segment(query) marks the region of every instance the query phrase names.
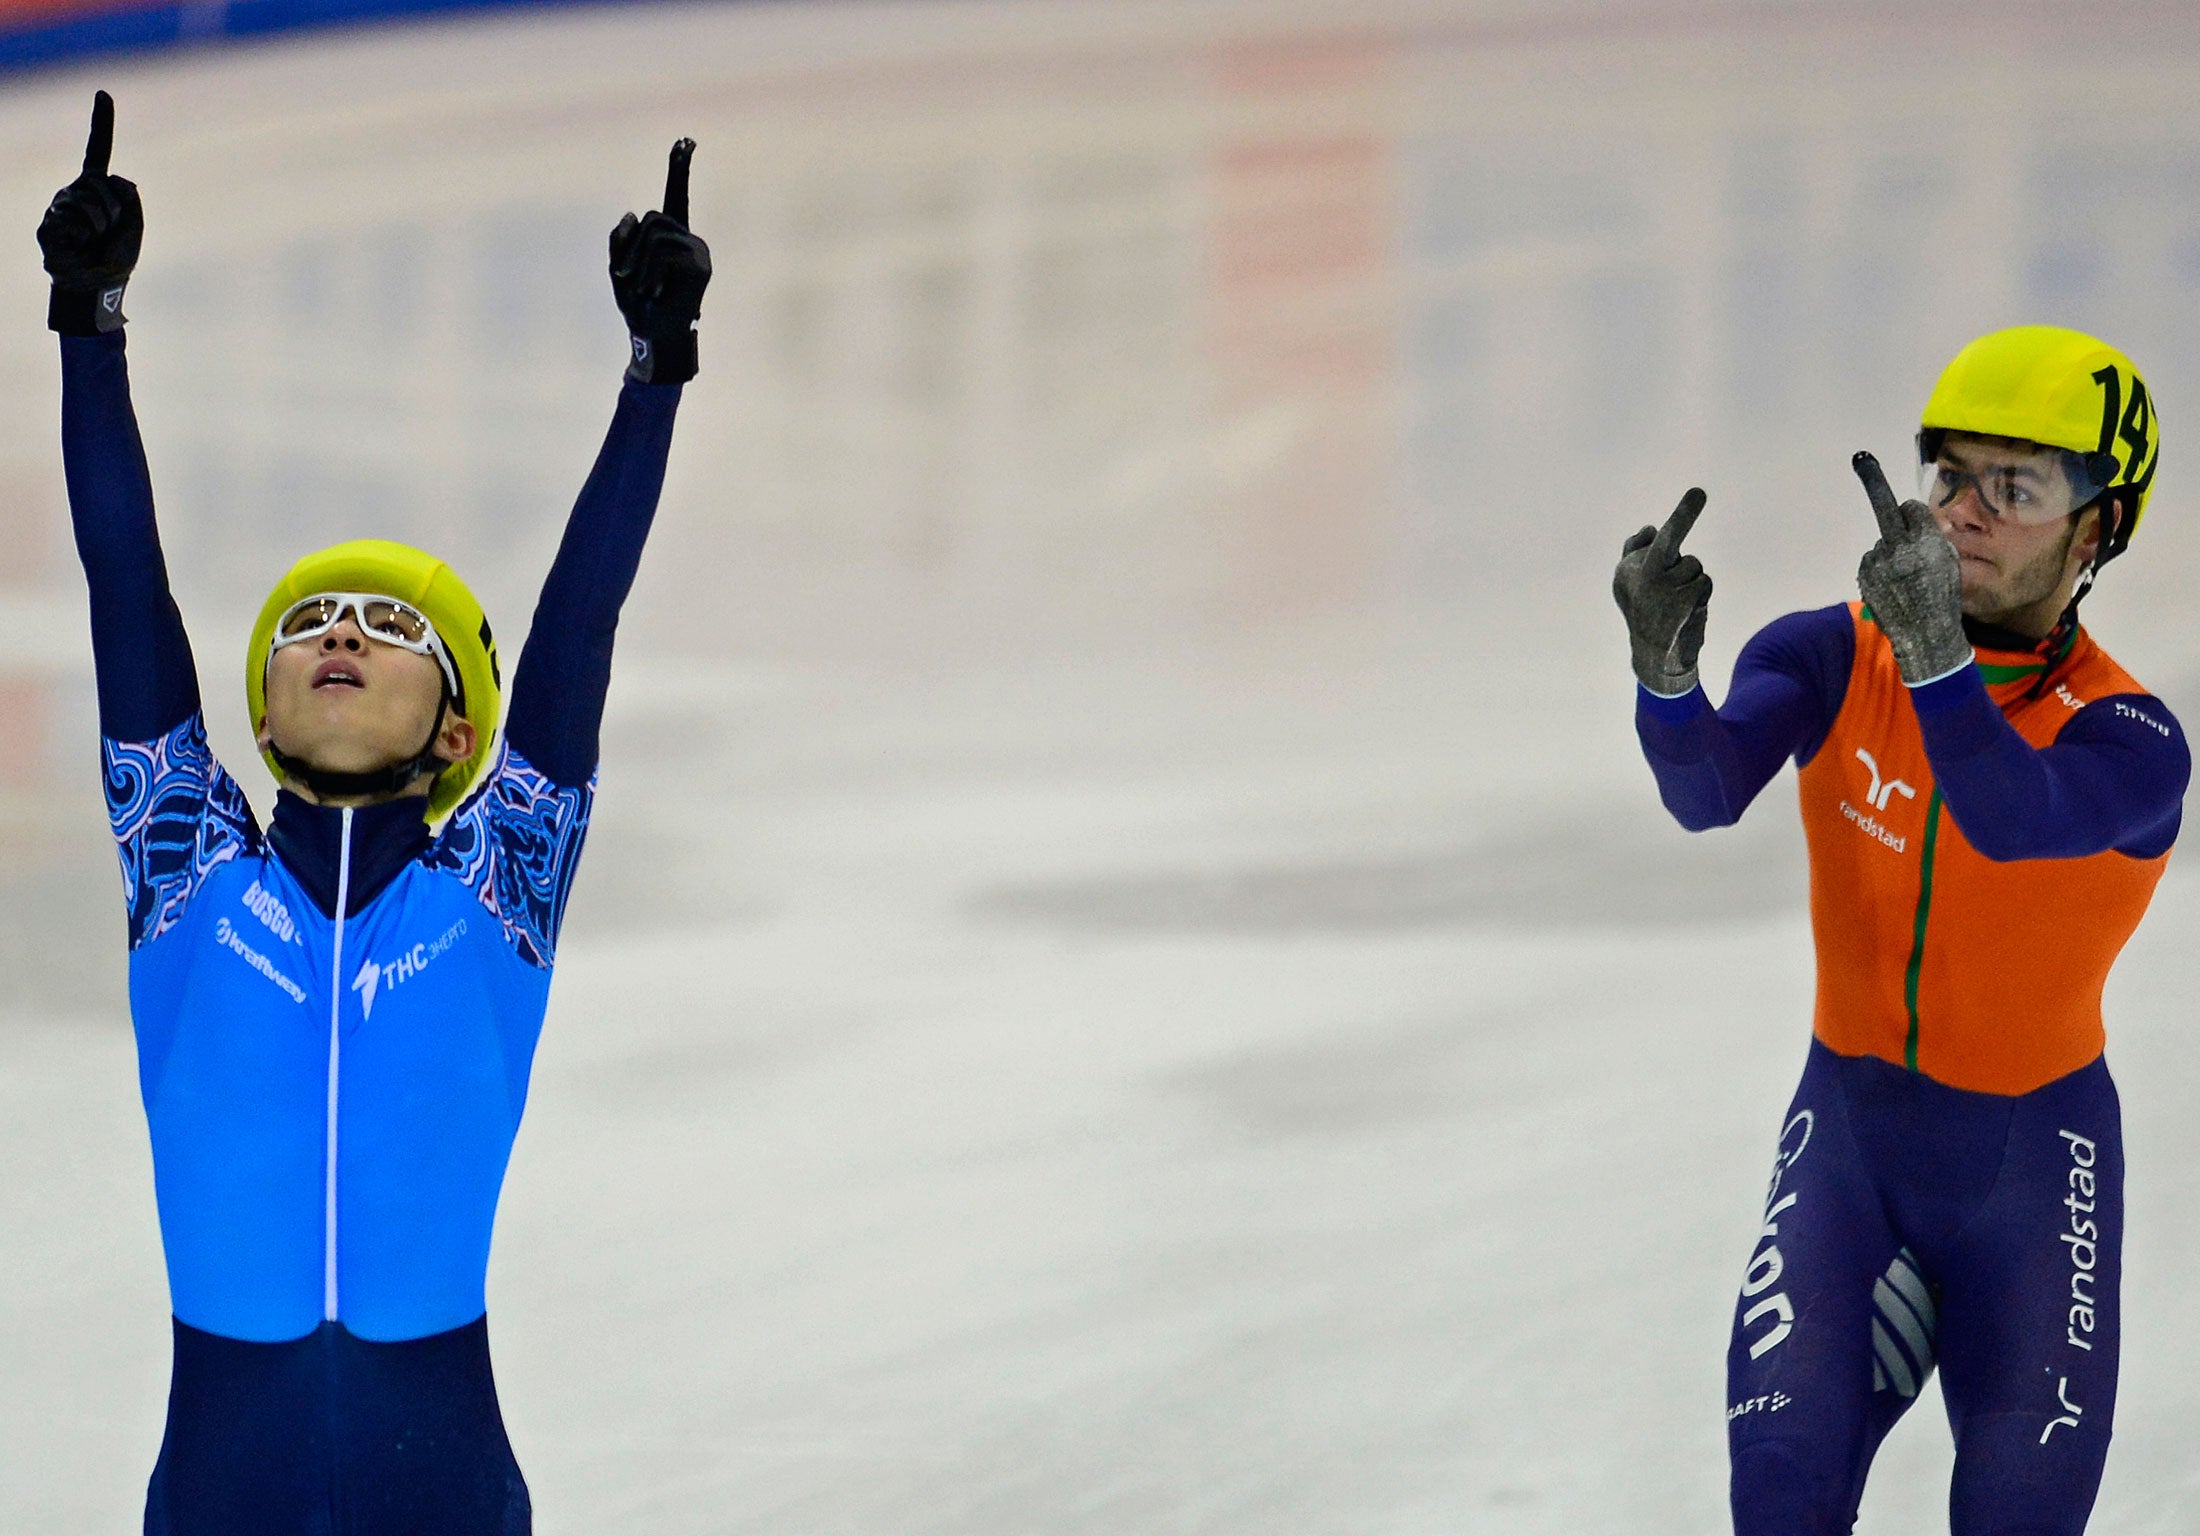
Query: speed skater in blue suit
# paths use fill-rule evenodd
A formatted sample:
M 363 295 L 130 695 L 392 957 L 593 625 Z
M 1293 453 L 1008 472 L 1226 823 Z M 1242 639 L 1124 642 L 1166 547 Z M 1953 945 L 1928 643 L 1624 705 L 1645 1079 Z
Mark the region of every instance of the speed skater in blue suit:
M 166 1429 L 146 1499 L 147 1536 L 513 1536 L 531 1529 L 530 1499 L 504 1430 L 487 1352 L 485 1282 L 496 1204 L 524 1104 L 568 893 L 589 822 L 615 629 L 655 514 L 683 384 L 697 372 L 696 322 L 711 269 L 707 246 L 687 228 L 688 140 L 674 146 L 662 210 L 623 219 L 610 237 L 610 279 L 632 343 L 610 430 L 568 521 L 507 690 L 493 627 L 461 579 L 433 555 L 382 539 L 357 539 L 298 559 L 268 597 L 248 645 L 244 684 L 257 744 L 280 788 L 265 828 L 209 748 L 192 650 L 169 586 L 126 372 L 123 297 L 143 240 L 137 187 L 110 172 L 115 104 L 98 92 L 82 173 L 55 196 L 38 230 L 61 352 L 63 457 L 75 538 L 89 587 L 105 795 L 125 883 L 130 1000 L 173 1316 L 174 1356 Z

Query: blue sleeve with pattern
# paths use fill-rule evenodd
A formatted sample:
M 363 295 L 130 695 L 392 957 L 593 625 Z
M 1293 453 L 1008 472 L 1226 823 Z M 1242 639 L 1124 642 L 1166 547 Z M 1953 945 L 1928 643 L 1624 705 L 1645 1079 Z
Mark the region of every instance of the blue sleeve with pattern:
M 1846 604 L 1783 616 L 1765 627 L 1747 643 L 1738 659 L 1726 703 L 1714 711 L 1701 687 L 1675 699 L 1662 698 L 1638 687 L 1637 732 L 1667 809 L 1690 831 L 1732 825 L 1787 760 L 1806 765 L 1823 743 L 1840 711 L 1854 659 L 1854 620 Z
M 157 742 L 198 711 L 201 703 L 190 646 L 170 591 L 155 520 L 150 478 L 129 391 L 123 332 L 91 337 L 61 336 L 63 460 L 75 541 L 88 583 L 102 736 L 119 742 Z
M 588 784 L 597 764 L 599 727 L 609 684 L 614 637 L 620 610 L 631 587 L 659 500 L 681 388 L 677 386 L 628 383 L 623 386 L 613 423 L 569 519 L 557 557 L 546 580 L 515 673 L 505 732 L 519 755 L 555 784 L 572 787 Z
M 180 920 L 190 900 L 218 866 L 257 847 L 259 833 L 241 789 L 216 762 L 209 747 L 202 717 L 195 713 L 160 739 L 145 744 L 102 740 L 104 790 L 125 886 L 130 949 L 134 950 L 160 937 Z
M 1973 847 L 1992 860 L 2083 857 L 2111 850 L 2146 859 L 2168 851 L 2180 827 L 2182 798 L 2191 774 L 2190 752 L 2177 720 L 2159 700 L 2139 693 L 2091 700 L 2072 715 L 2050 746 L 2035 749 L 2016 732 L 1991 697 L 1976 666 L 1911 691 L 1929 759 L 1946 808 Z
M 528 964 L 547 970 L 551 965 L 592 808 L 594 780 L 572 787 L 559 785 L 518 754 L 508 738 L 483 787 L 460 807 L 423 859 L 428 867 L 457 875 L 500 923 L 515 952 Z

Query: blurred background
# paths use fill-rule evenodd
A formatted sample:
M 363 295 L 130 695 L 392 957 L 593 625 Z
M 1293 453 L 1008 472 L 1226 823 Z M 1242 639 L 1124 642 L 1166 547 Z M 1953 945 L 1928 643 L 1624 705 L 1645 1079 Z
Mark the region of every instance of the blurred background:
M 2130 352 L 2155 387 L 2169 450 L 2141 537 L 2086 605 L 2103 641 L 2190 722 L 2200 718 L 2200 512 L 2187 476 L 2200 420 L 2200 14 L 2182 3 L 1881 5 L 1840 0 L 865 0 L 483 7 L 264 0 L 122 8 L 0 1 L 0 317 L 0 1054 L 0 1528 L 131 1531 L 163 1421 L 168 1320 L 124 986 L 122 913 L 100 800 L 83 586 L 70 548 L 35 222 L 80 161 L 93 88 L 117 95 L 116 170 L 141 184 L 149 232 L 128 303 L 135 392 L 217 747 L 265 811 L 238 686 L 247 624 L 276 574 L 307 549 L 368 533 L 424 544 L 466 573 L 513 647 L 616 398 L 625 342 L 603 269 L 609 227 L 658 201 L 669 142 L 696 137 L 694 220 L 717 259 L 661 512 L 622 633 L 594 828 L 500 1221 L 489 1306 L 506 1415 L 544 1533 L 1697 1533 L 1724 1528 L 1723 1342 L 1808 1025 L 1811 967 L 1800 838 L 1784 778 L 1735 831 L 1691 839 L 1665 818 L 1633 741 L 1625 634 L 1608 594 L 1619 539 L 1700 482 L 1711 502 L 1692 544 L 1717 577 L 1706 680 L 1770 617 L 1845 598 L 1874 529 L 1846 462 L 1860 446 L 1900 461 L 1936 371 L 1972 335 L 2024 321 L 2094 329 Z M 2123 1401 L 2096 1529 L 2167 1534 L 2200 1525 L 2200 1373 L 2195 876 L 2176 860 L 2108 995 L 2131 1160 Z M 1944 1531 L 1948 1436 L 1932 1391 L 1882 1453 L 1860 1532 Z

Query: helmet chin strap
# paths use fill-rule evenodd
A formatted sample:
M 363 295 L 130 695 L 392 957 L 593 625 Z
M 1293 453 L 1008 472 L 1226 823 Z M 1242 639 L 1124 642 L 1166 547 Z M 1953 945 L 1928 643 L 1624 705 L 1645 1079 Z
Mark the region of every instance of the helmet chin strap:
M 2036 699 L 2044 695 L 2050 675 L 2074 643 L 2079 624 L 2079 607 L 2094 585 L 2101 566 L 2117 552 L 2111 540 L 2116 529 L 2113 524 L 2108 531 L 2101 533 L 2096 553 L 2082 568 L 2071 597 L 2049 633 L 2036 647 L 2046 663 L 2027 694 L 2027 698 Z M 2117 507 L 2116 515 L 2121 522 L 2121 509 Z M 2107 505 L 2102 506 L 2104 515 L 2109 510 Z
M 270 740 L 267 750 L 286 778 L 302 784 L 319 799 L 396 796 L 425 776 L 432 777 L 451 765 L 433 751 L 448 713 L 451 696 L 447 682 L 441 692 L 436 715 L 422 747 L 407 759 L 384 768 L 359 772 L 344 772 L 321 769 L 288 755 Z
M 2044 695 L 2051 675 L 2073 646 L 2079 625 L 2079 604 L 2093 586 L 2095 570 L 2090 563 L 2081 576 L 2073 595 L 2051 630 L 2035 648 L 2044 660 L 2045 664 L 2027 694 L 2027 698 L 2036 699 Z

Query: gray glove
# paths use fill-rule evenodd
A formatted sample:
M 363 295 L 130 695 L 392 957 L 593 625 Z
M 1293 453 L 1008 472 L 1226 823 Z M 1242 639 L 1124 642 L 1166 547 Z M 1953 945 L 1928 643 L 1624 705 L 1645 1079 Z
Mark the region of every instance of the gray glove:
M 1680 556 L 1679 547 L 1705 506 L 1705 492 L 1692 487 L 1661 528 L 1644 527 L 1626 540 L 1613 580 L 1614 597 L 1628 624 L 1634 671 L 1639 681 L 1653 693 L 1670 696 L 1687 693 L 1697 683 L 1697 660 L 1704 639 L 1712 582 L 1695 556 Z
M 1973 652 L 1962 626 L 1960 561 L 1929 509 L 1920 501 L 1897 502 L 1874 455 L 1859 451 L 1851 462 L 1872 504 L 1882 538 L 1864 555 L 1858 570 L 1859 590 L 1873 617 L 1891 643 L 1904 682 L 1919 684 L 1953 671 L 1971 659 Z

